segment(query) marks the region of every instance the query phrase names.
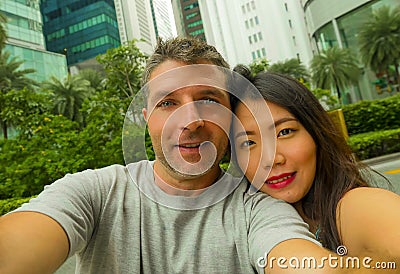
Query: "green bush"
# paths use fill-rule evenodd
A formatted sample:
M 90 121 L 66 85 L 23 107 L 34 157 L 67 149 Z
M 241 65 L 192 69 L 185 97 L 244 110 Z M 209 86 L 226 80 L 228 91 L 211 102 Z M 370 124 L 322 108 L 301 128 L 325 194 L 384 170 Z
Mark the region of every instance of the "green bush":
M 400 94 L 383 99 L 371 101 L 362 101 L 354 104 L 343 106 L 343 112 L 349 136 L 357 134 L 380 130 L 387 130 L 396 128 L 400 128 Z
M 350 136 L 348 140 L 349 145 L 356 156 L 361 160 L 367 159 L 391 153 L 400 152 L 400 128 L 396 129 L 379 131 L 364 133 L 359 134 Z
M 0 200 L 0 216 L 5 214 L 17 208 L 23 204 L 24 203 L 28 202 L 30 199 L 35 197 L 34 195 L 33 197 L 21 198 L 13 198 L 4 200 Z

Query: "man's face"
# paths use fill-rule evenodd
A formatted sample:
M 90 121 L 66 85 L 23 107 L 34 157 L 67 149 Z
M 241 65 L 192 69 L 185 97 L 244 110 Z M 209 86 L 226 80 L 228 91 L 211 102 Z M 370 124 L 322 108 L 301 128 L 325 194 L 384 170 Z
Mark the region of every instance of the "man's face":
M 215 74 L 210 73 L 205 77 L 195 73 L 185 73 L 187 64 L 179 61 L 167 60 L 154 69 L 150 76 L 148 106 L 143 112 L 148 124 L 148 128 L 152 141 L 156 157 L 155 168 L 161 169 L 161 173 L 179 180 L 198 178 L 219 169 L 219 162 L 227 150 L 228 142 L 228 134 L 231 121 L 229 94 L 220 88 L 213 78 L 222 78 Z M 152 82 L 159 75 L 176 68 L 182 68 L 167 78 L 163 76 Z M 204 79 L 210 78 L 209 85 L 205 84 Z M 220 84 L 225 79 L 219 79 Z

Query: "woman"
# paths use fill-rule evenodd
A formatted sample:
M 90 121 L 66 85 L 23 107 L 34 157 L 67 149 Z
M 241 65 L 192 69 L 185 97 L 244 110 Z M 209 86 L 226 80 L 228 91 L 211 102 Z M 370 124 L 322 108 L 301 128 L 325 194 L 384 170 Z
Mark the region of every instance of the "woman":
M 292 204 L 307 223 L 312 231 L 324 246 L 334 251 L 341 245 L 346 246 L 349 255 L 365 256 L 372 255 L 376 258 L 391 258 L 398 261 L 400 257 L 400 196 L 387 190 L 369 187 L 359 168 L 367 168 L 357 162 L 341 133 L 336 129 L 326 112 L 312 93 L 302 84 L 287 76 L 273 73 L 263 72 L 251 77 L 248 68 L 240 66 L 234 69 L 250 80 L 261 94 L 270 110 L 275 127 L 276 149 L 273 163 L 262 163 L 263 149 L 262 145 L 269 141 L 262 138 L 258 122 L 257 112 L 252 108 L 251 95 L 243 100 L 247 103 L 237 102 L 233 109 L 241 125 L 235 122 L 233 128 L 234 147 L 237 163 L 250 182 L 254 183 L 265 170 L 262 184 L 256 186 L 263 192 Z

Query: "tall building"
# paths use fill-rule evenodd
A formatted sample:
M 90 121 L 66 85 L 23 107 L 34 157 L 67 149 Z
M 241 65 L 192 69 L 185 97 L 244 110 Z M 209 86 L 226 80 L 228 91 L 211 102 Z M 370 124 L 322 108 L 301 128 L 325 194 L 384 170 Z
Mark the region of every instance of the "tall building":
M 40 5 L 39 0 L 0 0 L 0 11 L 6 16 L 7 20 L 5 27 L 8 37 L 6 44 L 5 50 L 11 52 L 11 57 L 15 57 L 25 62 L 19 67 L 22 69 L 33 68 L 37 72 L 26 75 L 39 82 L 49 80 L 52 75 L 59 79 L 63 79 L 67 74 L 66 60 L 64 55 L 46 51 L 45 43 L 42 28 L 42 16 L 40 10 Z
M 41 8 L 44 20 L 44 32 L 46 40 L 47 49 L 59 53 L 65 54 L 67 58 L 68 66 L 74 66 L 80 69 L 96 66 L 97 63 L 95 59 L 97 55 L 105 53 L 107 49 L 120 46 L 120 40 L 115 9 L 113 0 L 100 0 L 96 1 L 90 0 L 42 0 Z
M 359 54 L 358 33 L 362 26 L 371 16 L 374 10 L 384 5 L 392 7 L 400 5 L 399 0 L 355 0 L 351 1 L 343 0 L 332 1 L 328 0 L 300 0 L 304 11 L 308 29 L 312 41 L 313 51 L 317 53 L 330 47 L 335 46 L 351 49 L 358 57 L 360 61 L 360 66 L 363 71 L 358 84 L 345 92 L 344 100 L 348 103 L 355 102 L 359 100 L 370 100 L 388 96 L 388 93 L 378 94 L 373 83 L 377 78 L 375 74 L 367 67 L 363 67 Z
M 145 53 L 151 53 L 156 41 L 156 36 L 151 7 L 150 0 L 114 0 L 118 22 L 119 33 L 122 45 L 123 44 L 134 39 L 138 40 L 137 46 Z
M 297 58 L 308 67 L 312 54 L 306 28 L 302 6 L 298 0 L 277 1 L 273 0 L 200 0 L 196 1 L 186 0 L 174 0 L 175 7 L 174 11 L 179 33 L 189 35 L 187 30 L 190 25 L 195 30 L 194 25 L 203 34 L 206 41 L 216 47 L 232 66 L 239 63 L 248 64 L 260 58 L 266 58 L 272 63 L 293 58 Z
M 178 35 L 183 36 L 189 36 L 196 37 L 205 41 L 206 41 L 206 37 L 204 33 L 204 29 L 202 17 L 202 13 L 200 9 L 199 2 L 198 0 L 171 0 L 172 2 L 173 9 L 177 31 Z M 211 0 L 212 2 L 215 0 Z
M 167 38 L 176 37 L 176 31 L 175 22 L 173 16 L 172 8 L 170 0 L 150 0 L 151 8 L 156 37 Z

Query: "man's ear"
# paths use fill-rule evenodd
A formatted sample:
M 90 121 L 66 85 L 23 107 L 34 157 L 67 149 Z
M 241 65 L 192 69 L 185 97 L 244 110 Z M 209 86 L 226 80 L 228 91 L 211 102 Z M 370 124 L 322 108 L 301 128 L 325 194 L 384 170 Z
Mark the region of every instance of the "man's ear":
M 142 109 L 142 113 L 143 115 L 145 120 L 147 121 L 147 109 L 145 108 Z

